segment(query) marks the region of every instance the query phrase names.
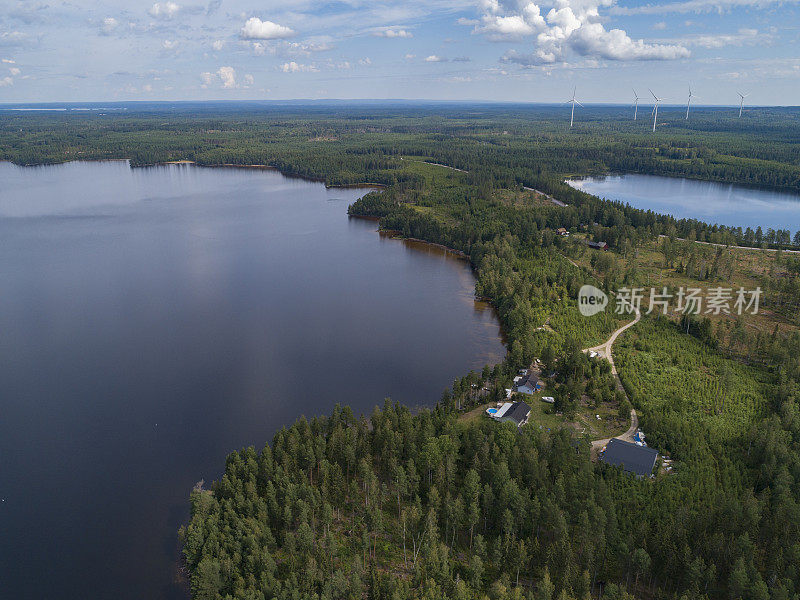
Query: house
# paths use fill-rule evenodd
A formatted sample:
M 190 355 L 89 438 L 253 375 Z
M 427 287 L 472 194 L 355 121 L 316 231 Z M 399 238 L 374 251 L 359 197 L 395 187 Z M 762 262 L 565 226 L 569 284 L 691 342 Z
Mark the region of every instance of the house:
M 495 408 L 488 408 L 486 412 L 488 416 L 497 421 L 504 422 L 512 422 L 518 427 L 526 424 L 531 410 L 529 406 L 524 402 L 507 402 L 501 404 Z
M 610 440 L 600 457 L 600 460 L 608 464 L 616 466 L 622 466 L 625 471 L 640 477 L 650 476 L 655 465 L 658 452 L 651 448 L 624 441 L 615 438 Z
M 586 244 L 591 248 L 593 248 L 603 250 L 608 250 L 608 247 L 609 248 L 607 243 L 603 241 L 599 242 L 590 241 Z
M 515 378 L 514 385 L 514 390 L 517 392 L 529 395 L 533 394 L 541 388 L 538 378 L 534 373 L 528 373 L 527 375 Z
M 531 408 L 524 402 L 513 402 L 499 417 L 494 417 L 501 422 L 513 422 L 518 428 L 527 423 Z
M 569 236 L 569 231 L 565 228 L 562 227 L 557 229 L 557 233 L 559 236 L 563 236 L 565 237 Z

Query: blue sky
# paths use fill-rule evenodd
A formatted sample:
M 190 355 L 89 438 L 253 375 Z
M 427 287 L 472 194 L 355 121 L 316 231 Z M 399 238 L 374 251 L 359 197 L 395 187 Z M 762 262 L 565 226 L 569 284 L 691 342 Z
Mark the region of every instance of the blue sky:
M 559 102 L 567 99 L 576 85 L 578 99 L 587 102 L 629 102 L 635 87 L 642 97 L 650 87 L 668 103 L 684 103 L 690 82 L 700 104 L 735 104 L 738 90 L 749 94 L 748 104 L 800 104 L 800 0 L 677 0 L 666 2 L 627 0 L 403 0 L 395 2 L 344 0 L 333 2 L 301 0 L 170 0 L 155 2 L 109 0 L 0 0 L 0 102 L 329 98 L 379 98 Z

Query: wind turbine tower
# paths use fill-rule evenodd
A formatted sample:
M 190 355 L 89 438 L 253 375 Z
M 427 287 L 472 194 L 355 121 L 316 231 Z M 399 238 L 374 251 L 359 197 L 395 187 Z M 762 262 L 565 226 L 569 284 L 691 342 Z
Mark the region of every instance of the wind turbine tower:
M 574 87 L 573 91 L 573 95 L 571 99 L 565 102 L 572 105 L 570 125 L 570 129 L 573 125 L 574 119 L 574 113 L 575 103 L 582 107 L 584 106 L 578 101 L 577 101 L 575 97 L 576 87 Z
M 687 109 L 685 119 L 688 120 L 689 116 L 689 112 L 690 106 L 692 99 L 694 96 L 692 92 L 691 85 L 689 85 L 689 93 L 687 103 Z
M 741 92 L 737 92 L 740 97 L 740 108 L 738 116 L 738 118 L 741 118 L 742 114 L 743 105 L 744 99 L 750 94 L 742 94 Z
M 633 91 L 635 97 L 635 101 L 634 105 L 635 109 L 634 116 L 634 121 L 638 120 L 637 119 L 638 109 L 638 103 L 640 98 L 636 92 L 634 88 Z
M 658 97 L 648 88 L 651 94 L 655 100 L 654 108 L 652 113 L 654 117 L 653 126 L 653 132 L 655 132 L 657 123 L 658 108 L 660 103 L 663 99 Z

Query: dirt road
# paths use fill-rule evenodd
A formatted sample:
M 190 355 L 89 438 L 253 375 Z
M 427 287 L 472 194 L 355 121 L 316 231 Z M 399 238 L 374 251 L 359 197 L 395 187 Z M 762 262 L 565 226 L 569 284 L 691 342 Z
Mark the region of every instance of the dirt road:
M 613 358 L 612 347 L 616 339 L 622 332 L 636 324 L 641 319 L 641 313 L 639 309 L 635 309 L 635 319 L 614 331 L 608 340 L 601 345 L 585 349 L 584 352 L 597 352 L 599 356 L 606 358 L 611 365 L 612 373 L 616 379 L 617 387 L 623 391 L 627 399 L 627 394 L 621 384 Z M 638 417 L 636 411 L 632 408 L 630 413 L 631 423 L 627 431 L 615 438 L 629 442 L 634 442 L 633 438 L 638 427 Z M 611 438 L 606 438 L 592 441 L 592 459 L 596 458 L 602 448 L 607 445 Z

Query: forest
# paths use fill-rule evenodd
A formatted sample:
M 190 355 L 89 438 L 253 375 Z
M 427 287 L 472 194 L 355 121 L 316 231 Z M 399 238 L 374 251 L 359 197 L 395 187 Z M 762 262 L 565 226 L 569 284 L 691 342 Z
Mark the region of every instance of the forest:
M 495 306 L 509 350 L 504 362 L 465 375 L 418 414 L 388 400 L 366 417 L 339 406 L 328 416 L 303 417 L 277 433 L 271 443 L 230 453 L 219 480 L 191 491 L 191 521 L 179 532 L 194 599 L 507 599 L 558 600 L 615 599 L 800 600 L 800 304 L 798 259 L 782 250 L 800 245 L 797 231 L 747 231 L 660 215 L 596 198 L 563 184 L 564 177 L 612 171 L 671 175 L 800 191 L 800 111 L 762 108 L 741 121 L 703 109 L 688 123 L 668 115 L 655 137 L 625 118 L 623 108 L 599 108 L 569 132 L 557 107 L 483 106 L 224 106 L 175 110 L 157 105 L 118 115 L 0 113 L 0 157 L 26 165 L 81 159 L 128 158 L 136 167 L 186 159 L 205 165 L 266 165 L 333 185 L 369 182 L 384 186 L 349 207 L 350 216 L 379 218 L 383 230 L 448 246 L 465 254 L 476 273 L 476 294 Z M 514 374 L 540 359 L 563 413 L 570 413 L 585 396 L 626 411 L 629 397 L 652 446 L 673 460 L 674 470 L 639 479 L 591 459 L 590 440 L 573 429 L 501 424 L 485 419 L 465 420 L 467 412 L 504 396 Z M 608 364 L 588 357 L 579 350 L 599 343 L 630 317 L 608 311 L 586 319 L 576 309 L 577 290 L 588 282 L 610 293 L 620 285 L 643 285 L 657 277 L 666 285 L 735 281 L 765 285 L 765 315 L 754 320 L 647 315 L 619 338 L 613 352 L 625 395 L 613 390 Z M 710 247 L 700 241 L 775 249 L 780 252 Z M 609 252 L 588 250 L 590 240 L 608 242 Z

